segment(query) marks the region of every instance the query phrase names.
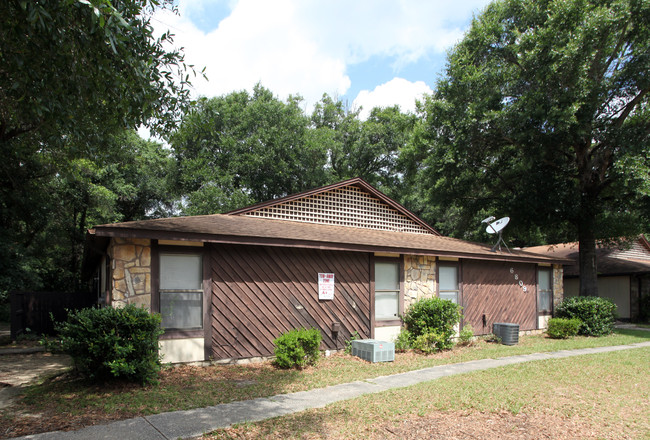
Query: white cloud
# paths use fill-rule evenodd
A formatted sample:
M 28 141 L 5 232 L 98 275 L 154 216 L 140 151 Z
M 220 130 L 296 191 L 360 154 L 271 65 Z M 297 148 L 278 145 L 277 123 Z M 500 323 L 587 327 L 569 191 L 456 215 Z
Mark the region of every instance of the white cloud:
M 489 0 L 465 0 L 458 2 L 446 0 L 398 0 L 332 0 L 326 3 L 321 1 L 298 1 L 300 8 L 300 15 L 311 38 L 320 38 L 325 41 L 323 49 L 351 63 L 362 62 L 375 55 L 395 57 L 397 66 L 406 63 L 416 61 L 428 53 L 442 53 L 462 37 L 463 30 L 461 26 L 471 17 L 472 13 L 488 4 Z
M 384 84 L 377 86 L 373 91 L 363 90 L 358 94 L 353 103 L 353 108 L 358 108 L 362 107 L 360 117 L 365 120 L 369 115 L 370 111 L 375 107 L 389 107 L 398 104 L 402 112 L 415 112 L 415 101 L 422 99 L 423 95 L 432 93 L 432 89 L 422 81 L 411 82 L 401 78 L 395 78 Z
M 200 69 L 205 65 L 208 83 L 197 77 L 193 80 L 196 95 L 214 96 L 228 93 L 235 90 L 251 89 L 258 81 L 282 98 L 292 94 L 301 94 L 309 105 L 319 100 L 324 92 L 337 97 L 346 94 L 352 85 L 346 70 L 349 65 L 363 62 L 374 56 L 391 58 L 397 75 L 400 67 L 432 54 L 441 54 L 462 36 L 461 25 L 470 17 L 472 12 L 486 4 L 488 0 L 469 0 L 461 2 L 432 1 L 359 0 L 351 2 L 340 0 L 322 1 L 318 0 L 178 0 L 179 16 L 167 11 L 156 12 L 152 23 L 159 32 L 169 29 L 175 34 L 175 46 L 183 47 L 187 62 Z M 225 3 L 232 12 L 209 32 L 202 31 L 186 17 L 205 10 L 210 1 Z M 395 89 L 414 88 L 397 82 L 390 86 Z M 367 95 L 379 94 L 379 88 Z

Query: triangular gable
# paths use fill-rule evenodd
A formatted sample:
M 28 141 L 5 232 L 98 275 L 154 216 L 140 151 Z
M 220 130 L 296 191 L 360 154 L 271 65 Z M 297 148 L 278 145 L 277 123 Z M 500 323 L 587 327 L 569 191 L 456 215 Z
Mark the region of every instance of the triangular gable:
M 323 187 L 229 212 L 228 215 L 241 215 L 273 219 L 323 224 L 380 230 L 439 235 L 439 233 L 401 205 L 376 189 L 360 178 L 356 178 Z

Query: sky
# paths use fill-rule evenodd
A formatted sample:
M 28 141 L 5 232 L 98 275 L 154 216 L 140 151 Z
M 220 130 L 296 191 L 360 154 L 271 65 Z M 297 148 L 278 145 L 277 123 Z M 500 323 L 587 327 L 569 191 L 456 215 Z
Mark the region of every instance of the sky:
M 186 61 L 200 71 L 204 66 L 208 82 L 198 76 L 193 79 L 193 96 L 215 97 L 242 90 L 250 90 L 259 82 L 284 101 L 292 94 L 302 96 L 304 110 L 309 113 L 325 93 L 344 102 L 351 109 L 362 109 L 362 118 L 375 106 L 385 107 L 397 104 L 404 111 L 415 111 L 415 100 L 432 92 L 437 80 L 444 71 L 447 50 L 462 38 L 474 14 L 478 14 L 489 2 L 485 0 L 247 0 L 177 0 L 178 15 L 166 10 L 156 12 L 151 22 L 158 34 L 169 29 L 174 36 L 174 46 L 184 48 Z

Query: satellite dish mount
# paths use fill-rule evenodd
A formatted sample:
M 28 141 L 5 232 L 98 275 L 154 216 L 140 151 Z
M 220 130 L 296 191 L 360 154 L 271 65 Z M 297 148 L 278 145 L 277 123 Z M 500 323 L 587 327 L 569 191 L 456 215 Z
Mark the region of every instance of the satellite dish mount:
M 508 247 L 502 237 L 502 231 L 510 221 L 510 217 L 504 217 L 494 221 L 495 217 L 491 216 L 483 220 L 482 223 L 489 223 L 485 230 L 489 234 L 498 234 L 498 240 L 496 244 L 492 247 L 491 251 L 495 253 L 497 248 L 501 253 L 501 244 L 510 252 Z

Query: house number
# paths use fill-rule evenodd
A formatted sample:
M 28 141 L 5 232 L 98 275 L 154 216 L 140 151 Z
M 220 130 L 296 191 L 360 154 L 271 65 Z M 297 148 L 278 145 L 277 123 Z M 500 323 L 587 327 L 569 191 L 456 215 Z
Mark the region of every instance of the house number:
M 514 268 L 511 267 L 509 270 L 511 274 L 513 274 L 515 280 L 520 288 L 522 288 L 523 293 L 524 292 L 527 292 L 527 286 L 525 286 L 522 280 L 519 280 L 519 275 L 516 273 L 515 272 Z

